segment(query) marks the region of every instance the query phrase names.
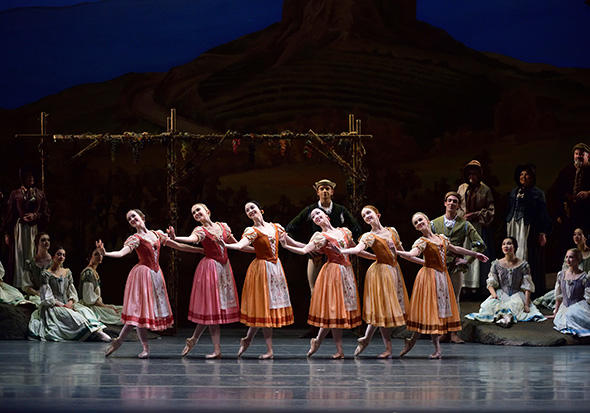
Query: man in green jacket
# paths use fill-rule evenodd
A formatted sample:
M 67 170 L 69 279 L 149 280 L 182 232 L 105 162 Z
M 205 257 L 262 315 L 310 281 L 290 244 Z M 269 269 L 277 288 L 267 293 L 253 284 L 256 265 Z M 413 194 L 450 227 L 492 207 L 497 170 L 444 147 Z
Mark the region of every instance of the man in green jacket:
M 444 200 L 445 214 L 431 221 L 432 232 L 445 235 L 453 245 L 461 247 L 469 248 L 474 251 L 483 253 L 485 249 L 485 244 L 480 235 L 471 223 L 458 215 L 458 210 L 461 203 L 461 197 L 457 192 L 451 191 L 446 194 Z M 463 256 L 458 256 L 449 252 L 446 257 L 446 264 L 450 276 L 458 307 L 463 280 L 470 264 L 474 258 L 469 256 L 466 260 Z M 455 333 L 451 333 L 451 342 L 456 343 L 461 343 L 463 342 Z

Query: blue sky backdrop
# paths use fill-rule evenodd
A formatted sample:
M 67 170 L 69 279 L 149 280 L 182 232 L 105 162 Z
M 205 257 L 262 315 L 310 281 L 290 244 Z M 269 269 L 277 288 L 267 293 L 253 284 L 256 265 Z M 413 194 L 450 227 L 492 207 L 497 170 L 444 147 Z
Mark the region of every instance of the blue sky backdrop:
M 194 59 L 204 51 L 265 27 L 280 20 L 282 11 L 282 0 L 99 0 L 83 2 L 68 0 L 4 0 L 0 5 L 0 49 L 3 62 L 0 66 L 0 108 L 14 108 L 78 84 L 105 81 L 129 72 L 163 72 Z M 499 53 L 529 62 L 547 63 L 563 67 L 590 67 L 590 55 L 587 51 L 590 34 L 590 7 L 581 0 L 498 0 L 490 1 L 468 0 L 418 0 L 417 18 L 442 28 L 460 41 L 477 50 Z

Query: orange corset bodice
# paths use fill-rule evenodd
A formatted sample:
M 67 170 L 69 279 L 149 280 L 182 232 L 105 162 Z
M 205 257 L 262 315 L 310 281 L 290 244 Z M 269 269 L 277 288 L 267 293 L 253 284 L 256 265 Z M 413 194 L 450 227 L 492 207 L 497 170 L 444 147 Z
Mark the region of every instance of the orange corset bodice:
M 278 259 L 278 253 L 279 235 L 278 230 L 275 225 L 275 233 L 274 237 L 270 237 L 261 231 L 256 228 L 253 229 L 257 232 L 256 238 L 252 241 L 251 245 L 255 250 L 256 258 L 259 259 L 276 263 Z
M 385 264 L 395 266 L 397 260 L 394 252 L 390 249 L 388 244 L 386 240 L 375 235 L 375 240 L 371 248 L 375 254 L 377 263 Z
M 438 271 L 442 272 L 446 271 L 446 246 L 444 240 L 440 245 L 436 245 L 436 244 L 426 239 L 426 246 L 423 252 L 424 262 L 425 260 L 424 267 L 432 268 Z

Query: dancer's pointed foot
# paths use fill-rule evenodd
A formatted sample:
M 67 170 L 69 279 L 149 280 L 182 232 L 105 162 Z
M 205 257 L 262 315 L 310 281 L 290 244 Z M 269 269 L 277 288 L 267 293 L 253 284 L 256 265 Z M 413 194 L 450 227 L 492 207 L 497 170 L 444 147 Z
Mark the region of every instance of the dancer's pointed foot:
M 186 343 L 182 351 L 181 356 L 183 357 L 187 355 L 193 348 L 196 344 L 198 340 L 196 338 L 192 337 L 186 339 Z
M 218 353 L 214 352 L 214 353 L 209 354 L 204 357 L 207 359 L 220 359 L 222 358 L 222 354 L 220 352 Z
M 318 351 L 321 343 L 320 342 L 317 338 L 311 338 L 310 343 L 310 348 L 308 352 L 307 353 L 307 357 L 311 357 L 312 355 Z
M 344 354 L 340 352 L 338 352 L 332 355 L 332 359 L 336 360 L 340 359 L 344 359 Z
M 251 342 L 251 340 L 246 338 L 241 338 L 240 341 L 240 346 L 237 357 L 239 358 L 245 352 L 249 346 Z
M 365 337 L 361 337 L 357 339 L 357 342 L 358 344 L 354 352 L 354 356 L 356 357 L 362 353 L 366 348 L 369 344 L 369 340 Z
M 138 358 L 142 359 L 146 359 L 149 358 L 149 349 L 145 348 L 144 349 L 141 353 L 138 354 Z
M 451 334 L 450 338 L 450 342 L 454 344 L 463 344 L 466 342 L 460 338 L 457 334 Z
M 274 359 L 272 358 L 274 357 L 272 352 L 268 352 L 264 354 L 261 354 L 259 357 L 259 359 L 264 360 Z
M 113 338 L 109 346 L 106 350 L 105 353 L 105 357 L 107 357 L 109 356 L 119 348 L 122 344 L 122 340 L 118 338 Z
M 385 351 L 377 356 L 378 359 L 387 359 L 392 357 L 392 353 L 389 351 Z
M 414 346 L 416 342 L 416 337 L 413 337 L 409 339 L 405 339 L 405 344 L 403 349 L 400 353 L 399 357 L 401 358 L 402 357 L 410 351 Z
M 96 334 L 98 339 L 103 342 L 110 342 L 114 340 L 107 334 L 102 331 L 98 331 Z
M 442 357 L 441 353 L 438 351 L 436 351 L 436 352 L 430 355 L 429 358 L 432 359 L 441 359 Z

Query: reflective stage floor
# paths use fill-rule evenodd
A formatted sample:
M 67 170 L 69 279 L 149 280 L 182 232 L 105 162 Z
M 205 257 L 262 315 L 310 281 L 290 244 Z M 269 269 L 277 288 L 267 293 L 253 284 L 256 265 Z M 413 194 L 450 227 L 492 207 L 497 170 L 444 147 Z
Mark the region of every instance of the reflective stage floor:
M 331 339 L 327 339 L 313 359 L 305 358 L 310 340 L 297 338 L 301 330 L 275 330 L 274 344 L 275 360 L 258 360 L 257 356 L 266 350 L 261 331 L 241 360 L 236 359 L 240 334 L 245 334 L 245 329 L 222 329 L 222 347 L 225 357 L 220 360 L 205 360 L 203 355 L 213 350 L 206 332 L 187 359 L 179 356 L 189 330 L 181 330 L 177 336 L 151 340 L 151 359 L 141 361 L 135 357 L 141 349 L 138 342 L 127 342 L 111 358 L 105 359 L 103 353 L 106 345 L 101 343 L 44 343 L 32 341 L 0 341 L 0 411 L 75 411 L 80 412 L 103 411 L 265 411 L 358 411 L 379 410 L 393 412 L 430 410 L 447 411 L 584 411 L 590 409 L 590 352 L 588 346 L 534 347 L 517 347 L 470 344 L 459 345 L 443 344 L 443 360 L 428 360 L 433 348 L 429 340 L 419 340 L 413 351 L 403 359 L 378 360 L 374 357 L 382 351 L 382 342 L 377 333 L 368 349 L 357 360 L 352 357 L 356 342 L 352 334 L 345 335 L 345 360 L 330 360 L 335 349 Z M 402 340 L 393 339 L 394 350 L 397 355 L 403 344 Z

